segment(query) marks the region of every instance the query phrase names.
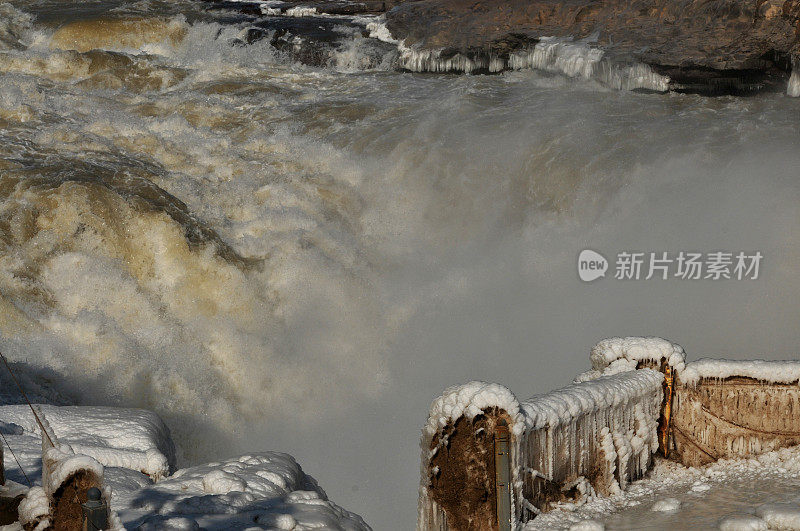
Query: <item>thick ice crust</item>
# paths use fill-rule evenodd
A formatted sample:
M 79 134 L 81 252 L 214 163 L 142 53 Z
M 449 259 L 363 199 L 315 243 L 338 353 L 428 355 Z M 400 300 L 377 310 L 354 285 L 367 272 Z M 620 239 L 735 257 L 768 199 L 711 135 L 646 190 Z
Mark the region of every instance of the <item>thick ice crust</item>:
M 652 362 L 659 363 L 663 360 L 678 371 L 682 370 L 685 364 L 685 351 L 680 345 L 658 337 L 614 337 L 605 339 L 597 343 L 591 350 L 590 357 L 593 369 L 601 371 L 617 360 L 623 359 L 635 362 Z
M 800 361 L 794 361 L 736 360 L 714 359 L 702 359 L 687 364 L 685 368 L 679 375 L 681 382 L 688 385 L 695 385 L 702 379 L 724 379 L 732 377 L 743 377 L 756 379 L 767 383 L 782 384 L 792 384 L 800 382 Z
M 76 453 L 92 457 L 104 466 L 120 467 L 143 472 L 155 480 L 167 476 L 174 467 L 175 459 L 175 449 L 168 429 L 159 416 L 147 410 L 109 407 L 39 405 L 56 437 L 63 443 L 69 444 Z M 21 426 L 26 433 L 39 433 L 39 428 L 28 405 L 0 405 L 0 420 Z

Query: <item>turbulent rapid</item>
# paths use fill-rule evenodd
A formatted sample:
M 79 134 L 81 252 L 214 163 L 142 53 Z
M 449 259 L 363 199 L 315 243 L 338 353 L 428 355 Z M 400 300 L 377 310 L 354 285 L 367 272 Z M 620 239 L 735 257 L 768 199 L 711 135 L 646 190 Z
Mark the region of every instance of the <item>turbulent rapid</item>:
M 672 336 L 697 356 L 794 358 L 796 353 L 798 229 L 799 103 L 779 92 L 743 99 L 632 92 L 643 85 L 611 79 L 659 80 L 634 65 L 611 75 L 584 75 L 589 44 L 544 48 L 516 70 L 493 75 L 412 74 L 400 68 L 409 57 L 372 15 L 302 16 L 325 30 L 319 43 L 291 35 L 278 24 L 292 16 L 263 9 L 258 24 L 200 2 L 69 2 L 51 1 L 0 3 L 0 348 L 27 373 L 26 380 L 51 401 L 148 407 L 161 414 L 171 428 L 184 464 L 265 449 L 291 452 L 342 503 L 378 529 L 409 529 L 415 518 L 419 430 L 430 400 L 448 385 L 471 379 L 499 380 L 522 395 L 550 390 L 583 370 L 588 346 L 611 334 Z M 587 247 L 611 256 L 618 251 L 760 251 L 765 256 L 761 277 L 755 281 L 613 280 L 584 284 L 575 273 L 576 256 Z

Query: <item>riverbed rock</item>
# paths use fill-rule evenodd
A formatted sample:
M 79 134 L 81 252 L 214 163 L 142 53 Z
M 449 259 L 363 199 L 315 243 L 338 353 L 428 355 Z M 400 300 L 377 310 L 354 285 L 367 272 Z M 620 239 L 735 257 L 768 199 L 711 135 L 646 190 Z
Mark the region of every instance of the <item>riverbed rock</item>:
M 650 65 L 690 91 L 692 86 L 708 86 L 712 79 L 723 79 L 722 85 L 736 86 L 738 78 L 745 84 L 761 83 L 765 77 L 789 70 L 791 55 L 799 51 L 800 0 L 440 0 L 392 0 L 397 2 L 387 14 L 387 25 L 393 36 L 415 50 L 438 50 L 448 54 L 460 53 L 474 56 L 496 53 L 497 48 L 529 45 L 543 37 L 568 37 L 587 40 L 622 61 L 633 61 Z

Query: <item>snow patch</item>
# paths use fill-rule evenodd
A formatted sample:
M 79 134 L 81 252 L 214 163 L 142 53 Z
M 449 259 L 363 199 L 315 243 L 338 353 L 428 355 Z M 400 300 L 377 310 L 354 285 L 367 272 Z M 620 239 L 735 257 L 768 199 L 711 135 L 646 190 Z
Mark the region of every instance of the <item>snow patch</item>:
M 138 522 L 146 529 L 185 529 L 234 527 L 243 529 L 255 523 L 273 529 L 301 529 L 324 528 L 354 530 L 370 530 L 361 518 L 331 502 L 313 478 L 306 475 L 291 455 L 275 452 L 263 452 L 179 470 L 172 476 L 136 492 L 129 505 L 118 509 L 120 516 L 127 525 Z
M 37 486 L 31 488 L 24 499 L 20 503 L 18 510 L 19 518 L 20 522 L 24 525 L 39 522 L 38 526 L 49 527 L 49 519 L 45 518 L 50 514 L 49 500 L 46 493 L 42 487 Z
M 369 32 L 369 37 L 391 44 L 400 44 L 400 41 L 394 38 L 386 25 L 384 16 L 380 16 L 377 20 L 371 20 L 366 24 L 366 28 Z
M 298 6 L 287 9 L 283 14 L 286 16 L 297 17 L 304 17 L 313 16 L 317 14 L 317 9 L 314 7 Z
M 77 453 L 91 457 L 104 466 L 120 467 L 143 472 L 155 480 L 168 475 L 175 462 L 175 450 L 167 427 L 157 415 L 146 410 L 121 408 L 38 405 L 58 440 L 69 445 Z M 24 433 L 37 434 L 39 430 L 30 408 L 26 405 L 0 406 L 0 418 L 21 427 Z

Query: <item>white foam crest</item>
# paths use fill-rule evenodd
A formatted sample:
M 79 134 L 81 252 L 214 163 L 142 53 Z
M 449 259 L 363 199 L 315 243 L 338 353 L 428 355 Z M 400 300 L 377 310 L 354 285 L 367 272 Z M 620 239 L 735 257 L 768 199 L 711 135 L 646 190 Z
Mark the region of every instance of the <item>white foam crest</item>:
M 245 28 L 234 25 L 222 25 L 215 22 L 196 22 L 189 24 L 181 17 L 175 17 L 170 24 L 182 25 L 183 33 L 181 39 L 143 43 L 138 50 L 126 50 L 131 53 L 144 53 L 160 56 L 169 63 L 183 67 L 192 67 L 198 74 L 216 77 L 221 74 L 230 73 L 241 73 L 247 70 L 256 70 L 272 65 L 276 62 L 277 51 L 269 44 L 269 39 L 264 39 L 245 45 Z
M 396 52 L 387 53 L 373 46 L 374 41 L 354 34 L 343 46 L 332 51 L 329 66 L 342 73 L 351 73 L 372 70 L 378 70 L 387 71 L 393 68 L 396 57 Z
M 126 54 L 138 58 L 146 58 L 154 66 L 158 64 L 184 68 L 189 67 L 200 73 L 210 71 L 215 75 L 227 72 L 239 73 L 246 69 L 260 69 L 275 63 L 276 51 L 265 38 L 246 46 L 246 30 L 245 26 L 196 21 L 190 24 L 182 14 L 165 19 L 124 19 L 112 22 L 100 22 L 93 26 L 87 22 L 77 22 L 74 26 L 66 25 L 54 31 L 35 28 L 31 33 L 30 52 L 35 52 L 51 63 L 58 52 L 64 57 L 75 57 L 74 61 L 81 61 L 81 56 L 74 56 L 75 52 L 85 52 L 96 49 Z M 63 56 L 65 52 L 73 56 Z
M 287 9 L 282 15 L 293 17 L 306 17 L 313 16 L 317 15 L 317 10 L 315 7 L 301 6 L 298 6 Z
M 377 39 L 383 42 L 394 44 L 398 44 L 401 42 L 394 38 L 386 25 L 385 16 L 382 15 L 376 19 L 364 17 L 356 17 L 356 19 L 365 22 L 365 26 L 369 33 L 369 37 Z

